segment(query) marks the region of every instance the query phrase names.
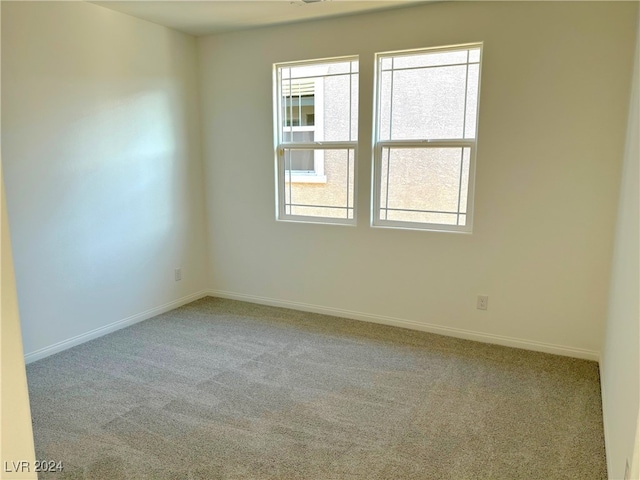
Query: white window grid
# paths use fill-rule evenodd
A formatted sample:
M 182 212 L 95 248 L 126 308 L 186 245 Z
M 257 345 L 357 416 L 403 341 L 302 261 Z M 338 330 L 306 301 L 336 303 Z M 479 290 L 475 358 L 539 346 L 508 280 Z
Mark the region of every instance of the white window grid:
M 425 53 L 442 53 L 454 51 L 480 49 L 478 61 L 470 62 L 467 51 L 467 62 L 445 65 L 449 66 L 468 66 L 472 63 L 482 64 L 482 42 L 450 46 L 378 53 L 375 60 L 376 73 L 374 127 L 374 172 L 371 226 L 405 229 L 414 229 L 471 233 L 473 224 L 473 205 L 475 177 L 480 88 L 480 71 L 479 73 L 474 138 L 434 139 L 425 138 L 414 140 L 381 140 L 380 126 L 381 93 L 380 81 L 382 77 L 383 59 L 391 59 L 391 71 L 395 70 L 393 66 L 394 58 Z M 395 209 L 388 207 L 388 198 L 383 208 L 381 200 L 383 161 L 383 150 L 393 148 L 459 148 L 461 152 L 461 161 L 457 211 Z M 392 220 L 386 218 L 390 210 L 400 210 L 410 212 L 456 215 L 456 224 L 432 223 Z M 465 147 L 470 151 L 469 160 L 466 205 L 461 205 L 462 171 L 462 158 Z M 462 137 L 466 137 L 466 115 L 468 90 L 465 84 L 465 102 Z M 396 70 L 403 70 L 441 67 L 442 65 L 433 66 L 403 67 Z M 392 138 L 391 114 L 388 138 Z M 461 216 L 465 216 L 465 225 L 459 225 Z M 387 184 L 386 192 L 388 196 L 389 189 Z M 387 183 L 390 176 L 387 171 Z M 391 99 L 391 113 L 393 107 Z M 393 87 L 393 75 L 391 82 Z

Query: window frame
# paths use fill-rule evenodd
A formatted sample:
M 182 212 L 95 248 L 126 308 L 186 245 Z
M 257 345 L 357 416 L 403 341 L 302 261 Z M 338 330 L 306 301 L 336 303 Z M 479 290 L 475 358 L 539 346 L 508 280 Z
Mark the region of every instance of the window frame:
M 276 192 L 276 220 L 309 223 L 334 224 L 355 226 L 357 222 L 357 207 L 358 177 L 357 170 L 358 148 L 358 140 L 338 141 L 287 142 L 282 138 L 283 130 L 283 112 L 280 69 L 289 67 L 293 68 L 308 65 L 318 65 L 345 62 L 358 62 L 358 72 L 351 72 L 358 75 L 358 82 L 360 77 L 359 66 L 359 55 L 344 56 L 300 61 L 273 63 L 273 97 L 274 145 Z M 324 183 L 328 180 L 324 172 L 324 160 L 318 160 L 318 153 L 331 149 L 353 151 L 353 204 L 345 207 L 353 211 L 352 218 L 345 218 L 299 215 L 286 213 L 286 187 L 292 183 Z M 314 150 L 314 173 L 292 171 L 288 182 L 285 166 L 285 152 L 287 150 Z M 316 108 L 314 122 L 322 123 L 319 130 L 324 131 L 324 112 L 319 113 L 321 118 L 318 122 L 318 112 Z M 319 94 L 314 90 L 314 105 L 317 98 L 324 100 L 324 92 Z M 325 75 L 316 79 L 316 89 L 319 83 L 323 84 Z M 358 104 L 360 100 L 358 95 Z
M 483 49 L 483 41 L 463 44 L 375 53 L 373 128 L 372 143 L 373 157 L 372 180 L 372 194 L 370 226 L 374 228 L 386 228 L 445 232 L 471 234 L 473 229 L 476 161 L 477 148 Z M 381 115 L 381 98 L 382 94 L 381 85 L 383 59 L 401 56 L 408 56 L 423 53 L 442 53 L 450 51 L 466 50 L 479 48 L 477 102 L 475 116 L 475 134 L 473 139 L 462 138 L 442 139 L 380 140 Z M 384 148 L 469 148 L 469 173 L 466 200 L 466 220 L 465 225 L 389 220 L 381 218 L 382 168 L 383 157 L 382 153 Z M 459 216 L 461 212 L 451 212 Z

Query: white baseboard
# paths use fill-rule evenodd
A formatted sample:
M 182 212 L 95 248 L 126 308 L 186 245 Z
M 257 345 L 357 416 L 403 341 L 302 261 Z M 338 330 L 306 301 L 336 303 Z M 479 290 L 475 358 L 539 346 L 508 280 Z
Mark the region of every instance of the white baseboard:
M 135 315 L 122 319 L 101 327 L 29 353 L 25 355 L 25 364 L 31 363 L 54 354 L 118 330 L 140 322 L 169 311 L 191 302 L 209 295 L 209 291 L 201 291 L 145 311 Z
M 210 290 L 206 292 L 211 296 L 291 309 L 329 315 L 404 328 L 481 342 L 553 354 L 596 361 L 600 359 L 600 352 L 578 348 L 539 342 L 455 328 L 372 314 L 283 300 L 218 290 Z
M 599 361 L 600 357 L 599 352 L 582 349 L 527 340 L 419 322 L 404 319 L 310 304 L 217 290 L 204 290 L 120 320 L 38 350 L 25 354 L 25 364 L 30 363 L 115 331 L 164 313 L 206 296 L 211 296 L 316 313 L 393 326 L 493 344 L 578 358 Z

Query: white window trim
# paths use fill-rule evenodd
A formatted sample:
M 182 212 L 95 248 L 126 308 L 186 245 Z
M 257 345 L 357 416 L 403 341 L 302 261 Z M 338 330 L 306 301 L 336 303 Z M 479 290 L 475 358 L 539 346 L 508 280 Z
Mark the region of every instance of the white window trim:
M 481 71 L 483 48 L 483 42 L 442 47 L 426 48 L 398 51 L 375 53 L 374 105 L 373 132 L 373 145 L 372 202 L 371 227 L 445 232 L 471 234 L 473 229 L 475 186 L 475 179 L 478 123 L 480 107 Z M 380 82 L 382 70 L 382 59 L 406 55 L 414 55 L 418 53 L 430 53 L 451 51 L 475 48 L 480 48 L 480 57 L 479 61 L 480 69 L 478 81 L 477 103 L 475 124 L 476 132 L 474 139 L 442 139 L 400 140 L 380 140 L 380 104 L 381 98 Z M 465 225 L 457 225 L 389 220 L 380 218 L 380 202 L 382 171 L 382 151 L 384 147 L 402 147 L 427 148 L 450 147 L 470 147 L 468 190 L 467 191 L 466 220 Z

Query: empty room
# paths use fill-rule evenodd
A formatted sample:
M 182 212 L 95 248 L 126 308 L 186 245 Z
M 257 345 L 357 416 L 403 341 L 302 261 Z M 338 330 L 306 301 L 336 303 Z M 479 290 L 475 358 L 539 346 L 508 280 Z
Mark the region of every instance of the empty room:
M 639 479 L 640 437 L 639 80 L 639 1 L 352 1 L 348 0 L 39 2 L 1 1 L 2 294 L 0 478 L 13 479 Z

